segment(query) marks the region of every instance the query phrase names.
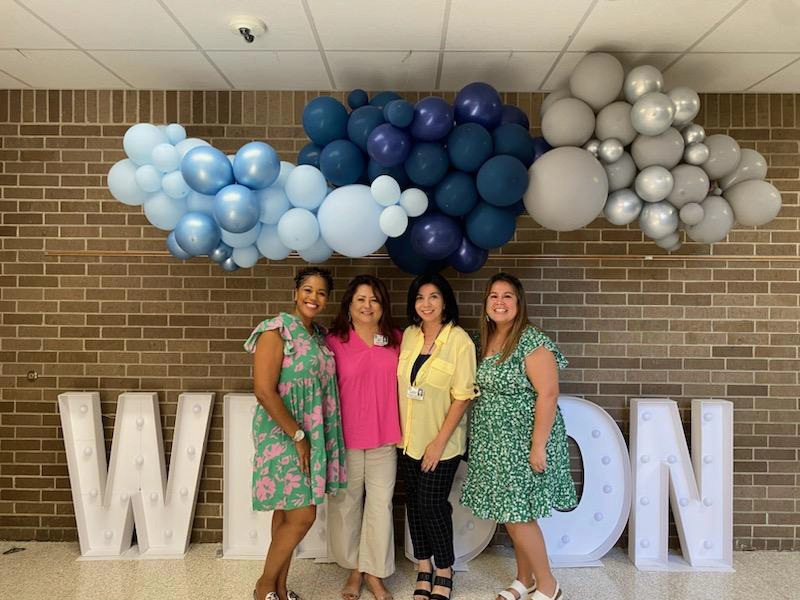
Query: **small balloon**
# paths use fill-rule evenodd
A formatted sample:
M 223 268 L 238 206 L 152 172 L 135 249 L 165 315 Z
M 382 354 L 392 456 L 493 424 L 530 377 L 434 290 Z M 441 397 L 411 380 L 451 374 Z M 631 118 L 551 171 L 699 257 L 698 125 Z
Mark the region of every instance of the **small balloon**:
M 447 139 L 447 153 L 454 168 L 468 173 L 477 171 L 485 161 L 492 157 L 493 145 L 492 135 L 482 126 L 476 123 L 466 123 L 457 126 L 449 135 Z
M 683 157 L 684 161 L 688 164 L 698 166 L 702 165 L 709 159 L 709 149 L 703 142 L 694 142 L 685 146 Z
M 107 182 L 110 192 L 116 199 L 125 204 L 134 206 L 142 204 L 150 196 L 137 183 L 136 178 L 136 174 L 139 167 L 130 159 L 123 159 L 114 164 L 109 171 L 107 178 Z
M 172 172 L 165 174 L 161 180 L 161 186 L 164 192 L 170 197 L 174 199 L 182 199 L 187 197 L 192 190 L 187 184 L 182 175 L 181 171 L 172 171 Z
M 347 133 L 350 140 L 360 148 L 363 152 L 367 152 L 367 145 L 370 133 L 377 127 L 385 122 L 383 111 L 376 106 L 366 105 L 355 110 L 350 114 L 347 125 Z
M 239 267 L 234 260 L 232 256 L 220 263 L 220 267 L 227 272 L 232 272 L 237 271 Z
M 297 161 L 298 165 L 308 165 L 319 169 L 320 155 L 322 151 L 322 147 L 318 146 L 312 142 L 306 145 L 299 151 Z
M 596 115 L 596 132 L 597 138 L 602 141 L 611 138 L 617 139 L 625 146 L 629 145 L 637 137 L 637 132 L 633 127 L 631 120 L 631 104 L 623 101 L 617 101 L 606 106 Z
M 251 229 L 242 233 L 232 233 L 224 229 L 221 230 L 221 238 L 224 243 L 233 248 L 241 248 L 249 246 L 256 243 L 261 231 L 262 227 L 270 227 L 266 225 L 263 225 L 259 222 Z
M 297 166 L 287 161 L 281 161 L 279 175 L 277 179 L 272 185 L 282 188 L 284 187 L 289 175 L 294 169 Z
M 501 119 L 501 124 L 511 123 L 519 125 L 528 131 L 530 127 L 529 120 L 525 112 L 513 105 L 503 105 L 503 109 Z
M 166 126 L 165 133 L 170 143 L 174 145 L 186 139 L 187 135 L 186 131 L 184 127 L 177 123 L 173 123 Z
M 466 215 L 472 210 L 479 200 L 475 179 L 472 175 L 459 171 L 452 171 L 437 185 L 434 198 L 437 208 L 446 215 L 458 217 Z
M 179 168 L 181 157 L 177 150 L 172 144 L 167 143 L 163 143 L 154 147 L 152 154 L 152 163 L 160 172 L 165 173 L 173 171 Z
M 388 103 L 394 100 L 402 99 L 400 95 L 395 92 L 391 91 L 384 91 L 377 94 L 370 100 L 369 104 L 380 108 L 382 111 Z
M 704 128 L 700 125 L 691 123 L 681 129 L 682 136 L 686 144 L 689 144 L 697 142 L 703 142 L 706 136 Z
M 554 103 L 543 116 L 541 128 L 543 136 L 552 147 L 567 146 L 581 146 L 592 137 L 595 127 L 595 116 L 591 107 L 582 101 L 575 98 L 564 98 Z
M 441 181 L 447 172 L 449 166 L 449 162 L 447 153 L 441 144 L 434 142 L 417 142 L 412 148 L 404 164 L 407 173 L 412 182 L 419 186 L 426 187 L 433 187 Z
M 600 145 L 600 140 L 596 138 L 592 138 L 584 144 L 583 144 L 582 148 L 590 152 L 593 156 L 597 158 Z
M 417 188 L 409 188 L 402 192 L 399 203 L 401 207 L 405 210 L 409 217 L 416 217 L 422 215 L 427 210 L 429 202 L 426 194 L 421 190 Z
M 734 214 L 732 208 L 725 198 L 718 196 L 709 196 L 700 204 L 704 212 L 702 220 L 697 224 L 686 228 L 686 235 L 694 241 L 701 243 L 714 243 L 724 240 L 734 223 Z
M 401 190 L 399 184 L 391 177 L 387 175 L 382 175 L 374 180 L 370 187 L 373 197 L 378 204 L 385 207 L 391 206 L 399 203 L 401 195 Z
M 367 104 L 369 99 L 366 91 L 362 89 L 358 88 L 353 90 L 349 93 L 347 99 L 348 105 L 353 111 Z
M 618 59 L 610 54 L 599 52 L 593 52 L 585 55 L 574 68 L 569 79 L 569 85 L 572 96 L 586 102 L 594 111 L 598 111 L 617 98 L 623 85 L 624 77 L 624 68 Z
M 251 245 L 243 248 L 234 248 L 232 251 L 232 258 L 239 268 L 251 268 L 257 263 L 260 257 L 259 251 L 255 245 Z
M 298 165 L 287 178 L 284 190 L 290 203 L 295 207 L 313 210 L 319 207 L 328 192 L 327 184 L 323 173 L 318 169 L 310 165 Z
M 467 216 L 465 220 L 465 230 L 470 241 L 475 245 L 486 250 L 503 246 L 513 238 L 516 227 L 516 214 L 512 209 L 496 207 L 485 202 L 479 202 Z
M 410 136 L 407 132 L 388 123 L 384 123 L 374 128 L 369 135 L 367 143 L 367 151 L 371 159 L 384 167 L 392 167 L 403 163 L 408 157 L 412 149 L 412 141 Z
M 476 176 L 476 183 L 479 194 L 487 202 L 496 206 L 507 207 L 517 202 L 523 195 L 528 186 L 528 173 L 523 163 L 515 157 L 507 155 L 499 155 L 491 158 L 481 167 Z
M 711 180 L 720 179 L 732 174 L 736 170 L 741 158 L 741 153 L 739 144 L 730 136 L 723 134 L 715 134 L 707 137 L 704 142 L 708 149 L 709 153 L 708 159 L 701 165 Z
M 178 153 L 181 161 L 189 151 L 197 147 L 204 146 L 210 146 L 210 144 L 204 140 L 197 138 L 187 138 L 175 144 L 175 148 Z
M 150 164 L 154 148 L 160 144 L 169 142 L 167 135 L 157 127 L 148 123 L 140 123 L 132 126 L 126 131 L 123 137 L 123 147 L 129 159 L 139 166 Z
M 690 226 L 696 225 L 702 221 L 704 215 L 704 211 L 701 204 L 693 202 L 684 205 L 680 208 L 679 213 L 680 220 L 687 225 Z
M 674 182 L 672 190 L 666 199 L 678 209 L 689 203 L 698 203 L 703 201 L 708 194 L 709 184 L 709 180 L 707 174 L 699 167 L 686 164 L 681 164 L 672 169 L 673 180 Z
M 474 244 L 465 236 L 464 236 L 458 248 L 452 254 L 447 257 L 447 262 L 457 271 L 461 273 L 472 273 L 480 269 L 485 263 L 488 258 L 488 250 L 479 247 Z
M 254 193 L 260 206 L 259 222 L 276 226 L 281 216 L 291 208 L 291 204 L 284 190 L 274 185 Z
M 598 158 L 604 163 L 608 164 L 613 163 L 620 159 L 624 152 L 624 148 L 621 142 L 614 138 L 609 138 L 600 143 L 597 153 Z
M 463 234 L 459 223 L 455 219 L 442 214 L 432 213 L 418 218 L 411 228 L 411 242 L 414 250 L 431 260 L 439 260 L 444 259 L 455 251 L 461 242 Z
M 386 241 L 386 234 L 380 230 L 379 221 L 381 212 L 384 208 L 374 201 L 370 187 L 358 184 L 338 188 L 329 194 L 317 212 L 321 234 L 326 243 L 337 253 L 350 257 L 362 257 L 377 251 Z
M 181 218 L 187 211 L 186 200 L 183 198 L 174 199 L 167 196 L 163 191 L 150 195 L 144 203 L 144 214 L 148 221 L 157 228 L 168 231 L 174 229 Z M 185 250 L 190 251 L 185 246 L 181 246 Z
M 617 162 L 602 164 L 607 176 L 609 192 L 613 192 L 625 188 L 630 187 L 633 183 L 637 173 L 636 166 L 630 154 L 625 151 Z
M 209 258 L 214 262 L 221 263 L 226 260 L 232 256 L 233 248 L 229 246 L 223 242 L 220 242 L 215 248 L 208 253 Z
M 204 195 L 194 191 L 192 191 L 186 196 L 187 210 L 190 212 L 201 212 L 213 217 L 213 208 L 214 196 Z
M 749 180 L 764 179 L 767 174 L 767 162 L 763 156 L 757 151 L 747 148 L 742 148 L 740 161 L 735 171 L 720 179 L 719 184 L 723 191 L 736 184 Z
M 545 114 L 554 103 L 562 99 L 571 97 L 571 93 L 568 87 L 567 87 L 556 90 L 550 93 L 544 98 L 540 107 L 540 118 L 543 118 Z
M 320 155 L 320 170 L 327 180 L 334 185 L 339 186 L 356 183 L 361 177 L 365 169 L 365 163 L 363 155 L 357 146 L 349 140 L 342 139 L 331 142 L 324 147 Z
M 409 222 L 409 217 L 403 208 L 398 205 L 392 205 L 385 208 L 381 213 L 379 220 L 379 226 L 382 232 L 391 238 L 396 238 L 403 234 L 407 229 Z
M 655 244 L 659 247 L 672 252 L 671 248 L 680 247 L 680 234 L 676 231 L 662 238 L 655 241 Z
M 521 161 L 526 168 L 530 167 L 534 159 L 534 152 L 530 140 L 530 136 L 528 130 L 519 125 L 512 123 L 506 123 L 499 126 L 492 132 L 493 152 L 496 155 L 509 155 L 514 157 Z
M 299 256 L 308 263 L 313 264 L 323 263 L 329 259 L 333 253 L 333 250 L 325 243 L 324 239 L 320 236 L 316 243 L 309 248 L 298 252 Z
M 738 222 L 746 226 L 760 226 L 766 224 L 777 216 L 781 208 L 781 195 L 778 189 L 770 183 L 762 180 L 747 180 L 736 184 L 724 191 L 724 197 L 729 203 Z
M 684 141 L 680 133 L 674 128 L 670 127 L 664 132 L 658 135 L 639 135 L 634 141 L 631 147 L 631 154 L 638 168 L 642 169 L 655 165 L 670 169 L 676 166 L 680 162 L 684 152 Z

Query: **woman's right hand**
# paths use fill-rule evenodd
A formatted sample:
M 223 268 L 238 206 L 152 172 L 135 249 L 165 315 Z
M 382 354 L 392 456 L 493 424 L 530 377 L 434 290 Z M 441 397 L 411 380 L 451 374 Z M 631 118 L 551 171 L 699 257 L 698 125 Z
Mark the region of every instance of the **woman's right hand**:
M 295 443 L 296 450 L 298 455 L 300 467 L 301 471 L 308 476 L 310 475 L 310 444 L 308 439 L 304 438 L 303 440 Z

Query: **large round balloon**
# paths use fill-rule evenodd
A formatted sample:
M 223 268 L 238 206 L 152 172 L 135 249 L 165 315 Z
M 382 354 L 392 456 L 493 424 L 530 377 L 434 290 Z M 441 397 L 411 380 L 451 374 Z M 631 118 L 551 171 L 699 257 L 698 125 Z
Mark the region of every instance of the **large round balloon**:
M 447 138 L 447 152 L 454 168 L 466 172 L 476 172 L 486 160 L 492 155 L 493 147 L 492 136 L 487 129 L 476 123 L 466 123 L 456 127 Z
M 746 180 L 732 186 L 724 192 L 724 197 L 729 203 L 734 213 L 736 220 L 743 225 L 750 226 L 758 226 L 766 224 L 777 216 L 781 207 L 781 193 L 771 184 L 762 180 Z
M 763 156 L 757 151 L 747 148 L 742 148 L 739 163 L 735 171 L 720 179 L 719 184 L 723 191 L 732 186 L 747 180 L 764 179 L 767 173 L 767 163 Z
M 320 156 L 320 169 L 326 179 L 334 185 L 339 186 L 356 183 L 364 171 L 365 165 L 363 155 L 357 146 L 351 141 L 342 139 L 333 141 L 324 147 Z
M 724 134 L 715 134 L 707 137 L 704 142 L 708 149 L 709 153 L 708 159 L 701 166 L 706 172 L 711 180 L 720 179 L 732 174 L 738 166 L 741 156 L 740 145 L 731 137 Z
M 658 240 L 667 236 L 675 232 L 679 224 L 678 213 L 677 209 L 665 200 L 660 202 L 652 203 L 646 202 L 642 208 L 639 218 L 639 225 L 643 233 L 650 238 Z
M 319 167 L 320 156 L 322 148 L 312 142 L 303 147 L 298 153 L 297 164 L 300 165 L 309 165 L 318 169 Z
M 527 129 L 517 124 L 511 123 L 500 124 L 492 133 L 493 151 L 496 155 L 503 154 L 513 156 L 522 162 L 526 169 L 533 163 L 534 157 L 534 150 L 531 143 L 531 139 Z
M 125 133 L 123 137 L 123 147 L 127 155 L 136 165 L 140 166 L 151 163 L 153 150 L 160 144 L 169 143 L 167 136 L 163 131 L 154 125 L 147 123 L 140 123 L 130 127 Z
M 469 84 L 460 90 L 456 96 L 454 103 L 454 115 L 457 122 L 462 123 L 472 122 L 480 124 L 490 131 L 500 124 L 503 110 L 502 102 L 498 93 L 490 84 L 479 82 Z
M 384 123 L 384 118 L 383 111 L 376 106 L 366 105 L 356 109 L 350 114 L 347 125 L 347 132 L 349 139 L 359 147 L 362 151 L 366 152 L 369 135 L 375 128 Z
M 168 231 L 174 229 L 180 219 L 187 211 L 186 199 L 182 198 L 177 199 L 168 197 L 164 192 L 158 192 L 149 196 L 145 201 L 143 205 L 145 217 L 151 224 L 160 229 Z
M 542 134 L 546 141 L 553 147 L 568 146 L 581 146 L 592 137 L 595 126 L 595 115 L 591 108 L 584 102 L 575 98 L 565 98 L 555 102 L 547 111 L 542 119 Z
M 663 200 L 669 195 L 673 188 L 674 182 L 671 172 L 663 167 L 657 166 L 650 166 L 642 170 L 636 177 L 634 187 L 636 194 L 646 202 L 655 203 Z
M 317 217 L 319 221 L 321 234 L 328 246 L 344 256 L 355 257 L 365 256 L 376 251 L 386 242 L 387 236 L 381 230 L 379 224 L 380 215 L 383 209 L 373 198 L 370 187 L 358 184 L 338 188 L 330 193 L 318 210 Z
M 684 140 L 680 133 L 674 128 L 670 127 L 665 132 L 654 136 L 640 135 L 634 141 L 631 147 L 631 154 L 638 168 L 642 169 L 655 165 L 670 169 L 676 166 L 682 160 L 684 149 Z
M 414 250 L 431 260 L 439 260 L 444 259 L 454 252 L 460 244 L 463 236 L 460 225 L 454 218 L 438 213 L 432 213 L 421 216 L 416 220 L 411 228 L 411 242 Z
M 313 99 L 305 106 L 302 116 L 302 125 L 309 138 L 316 144 L 323 147 L 334 140 L 345 138 L 347 134 L 348 113 L 344 106 L 337 100 L 329 96 L 321 96 Z
M 188 151 L 181 161 L 181 173 L 187 185 L 194 190 L 202 194 L 214 195 L 226 186 L 234 182 L 233 168 L 229 160 L 223 152 L 211 146 L 198 146 Z
M 395 179 L 401 188 L 401 189 L 409 187 L 410 181 L 402 163 L 392 167 L 383 167 L 370 158 L 367 169 L 368 178 L 371 184 L 374 180 L 382 175 L 388 175 Z
M 604 207 L 603 212 L 604 216 L 610 223 L 621 226 L 630 224 L 638 218 L 643 206 L 643 202 L 632 190 L 625 188 L 613 192 L 609 195 Z
M 374 128 L 368 137 L 367 146 L 367 151 L 371 159 L 383 167 L 393 167 L 402 163 L 408 158 L 412 143 L 411 138 L 407 132 L 388 123 L 384 123 Z
M 447 257 L 447 262 L 457 271 L 463 273 L 471 273 L 480 269 L 485 263 L 488 258 L 488 250 L 479 247 L 474 244 L 465 236 L 464 236 L 458 248 L 452 254 Z
M 624 70 L 619 60 L 607 53 L 590 53 L 583 57 L 574 68 L 569 79 L 569 85 L 572 96 L 585 102 L 597 111 L 616 99 L 622 87 L 624 78 Z
M 554 91 L 550 93 L 544 98 L 540 107 L 540 118 L 543 118 L 545 114 L 554 103 L 562 99 L 571 97 L 571 93 L 568 87 L 566 87 Z
M 558 231 L 571 231 L 588 225 L 599 215 L 605 203 L 608 192 L 608 179 L 602 166 L 588 151 L 573 147 L 565 147 L 552 150 L 536 160 L 529 170 L 530 183 L 524 196 L 525 207 L 534 220 L 547 229 Z
M 525 112 L 513 105 L 503 105 L 503 108 L 501 118 L 501 124 L 511 123 L 519 125 L 524 128 L 527 132 L 530 128 L 529 120 Z
M 441 181 L 447 172 L 449 164 L 447 152 L 440 144 L 433 142 L 422 142 L 414 144 L 404 165 L 407 173 L 412 182 L 423 187 L 433 187 Z
M 438 141 L 447 135 L 453 129 L 454 115 L 453 108 L 442 98 L 430 96 L 418 101 L 414 107 L 414 114 L 410 129 L 411 135 L 416 139 L 422 141 Z
M 672 190 L 665 199 L 678 209 L 689 203 L 699 203 L 703 201 L 708 193 L 709 185 L 709 180 L 707 174 L 699 167 L 685 164 L 681 164 L 672 169 L 671 173 L 674 181 Z
M 110 192 L 116 199 L 125 204 L 134 206 L 142 204 L 150 195 L 139 187 L 136 181 L 137 166 L 131 159 L 123 159 L 114 164 L 109 171 L 107 178 L 107 182 Z
M 655 136 L 665 132 L 672 124 L 675 113 L 675 107 L 671 99 L 665 94 L 658 92 L 650 92 L 640 97 L 633 105 L 631 112 L 631 121 L 634 129 L 641 134 L 649 136 Z
M 512 209 L 497 207 L 480 201 L 465 219 L 466 233 L 472 243 L 483 249 L 489 249 L 501 247 L 513 238 L 516 225 L 516 215 Z
M 301 208 L 293 208 L 282 215 L 277 226 L 278 237 L 283 245 L 294 250 L 304 250 L 309 248 L 317 242 L 320 234 L 320 230 L 317 218 L 311 211 Z
M 687 236 L 694 241 L 701 243 L 714 243 L 724 240 L 734 223 L 734 213 L 729 203 L 723 197 L 711 195 L 702 202 L 703 218 L 698 224 L 686 228 Z
M 280 172 L 280 161 L 276 151 L 270 146 L 262 142 L 255 141 L 246 144 L 237 151 L 233 163 L 233 171 L 236 182 L 255 190 L 263 189 L 273 184 L 277 179 Z
M 478 192 L 474 177 L 458 170 L 447 174 L 435 189 L 435 202 L 440 211 L 448 215 L 459 217 L 469 213 L 478 201 Z
M 197 256 L 210 253 L 220 244 L 221 234 L 219 227 L 212 217 L 204 213 L 188 212 L 182 216 L 176 225 L 174 232 L 176 241 L 180 248 L 191 255 Z
M 476 180 L 478 192 L 485 201 L 496 206 L 506 207 L 516 203 L 523 195 L 528 185 L 528 173 L 523 163 L 515 157 L 507 155 L 499 155 L 491 158 L 479 169 Z
M 610 138 L 617 139 L 625 146 L 629 145 L 636 137 L 637 133 L 632 124 L 630 116 L 632 107 L 629 103 L 622 101 L 612 103 L 600 110 L 596 117 L 596 135 L 598 139 L 602 141 Z
M 249 188 L 238 184 L 232 184 L 222 189 L 216 194 L 214 202 L 214 215 L 221 227 L 232 233 L 243 233 L 250 230 L 258 223 L 261 211 L 259 203 L 254 194 Z
M 409 227 L 404 234 L 396 238 L 391 238 L 387 239 L 385 244 L 388 253 L 391 259 L 397 267 L 406 272 L 416 275 L 428 272 L 437 272 L 442 269 L 446 264 L 442 261 L 431 261 L 420 254 L 415 252 L 411 244 L 411 228 Z

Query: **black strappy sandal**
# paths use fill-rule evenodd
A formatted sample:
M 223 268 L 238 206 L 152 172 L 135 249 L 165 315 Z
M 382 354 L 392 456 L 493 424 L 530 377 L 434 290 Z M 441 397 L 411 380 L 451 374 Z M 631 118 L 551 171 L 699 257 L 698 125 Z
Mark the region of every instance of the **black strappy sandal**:
M 416 581 L 419 582 L 425 582 L 432 583 L 433 579 L 433 573 L 425 571 L 418 571 Z M 431 591 L 419 588 L 418 588 L 413 591 L 413 596 L 421 596 L 427 598 L 431 598 Z
M 447 596 L 441 595 L 443 594 L 433 593 L 430 596 L 430 600 L 450 600 L 450 596 L 452 595 L 453 583 L 453 579 L 452 579 L 454 572 L 451 567 L 451 576 L 449 577 L 435 576 L 433 582 L 433 587 L 439 586 L 447 588 L 450 590 Z

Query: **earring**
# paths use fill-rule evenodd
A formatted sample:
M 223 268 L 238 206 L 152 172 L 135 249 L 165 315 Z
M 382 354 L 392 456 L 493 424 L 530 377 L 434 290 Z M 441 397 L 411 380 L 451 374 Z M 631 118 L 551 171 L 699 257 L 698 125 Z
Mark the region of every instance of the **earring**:
M 486 314 L 485 317 L 486 322 L 490 322 L 491 320 L 488 314 Z

